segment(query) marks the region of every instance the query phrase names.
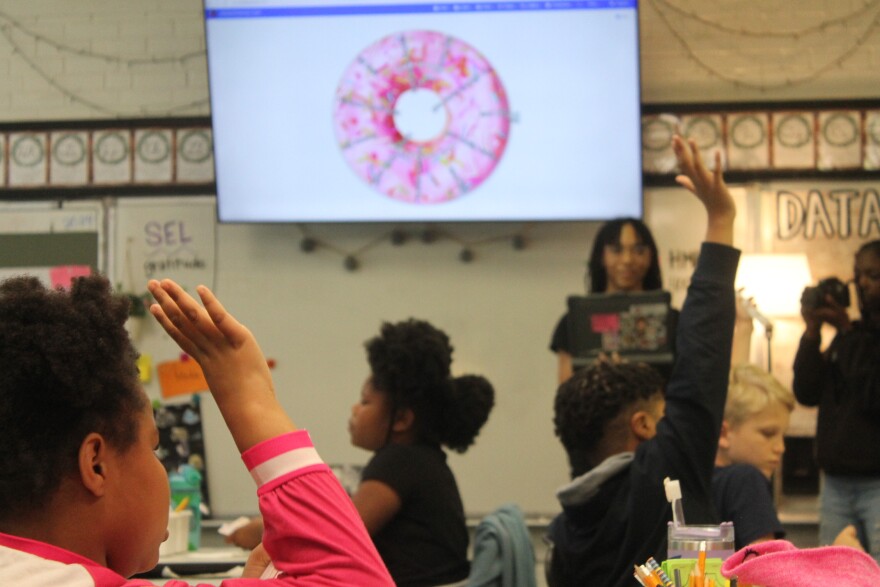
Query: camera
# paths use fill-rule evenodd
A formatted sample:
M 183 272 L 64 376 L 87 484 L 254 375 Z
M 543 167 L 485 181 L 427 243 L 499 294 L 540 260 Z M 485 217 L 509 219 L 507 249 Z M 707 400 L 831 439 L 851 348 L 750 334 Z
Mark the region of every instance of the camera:
M 827 295 L 834 301 L 842 307 L 848 307 L 850 304 L 850 295 L 848 285 L 836 277 L 830 277 L 820 280 L 816 286 L 804 288 L 801 298 L 801 303 L 804 308 L 811 309 L 829 306 L 826 300 Z

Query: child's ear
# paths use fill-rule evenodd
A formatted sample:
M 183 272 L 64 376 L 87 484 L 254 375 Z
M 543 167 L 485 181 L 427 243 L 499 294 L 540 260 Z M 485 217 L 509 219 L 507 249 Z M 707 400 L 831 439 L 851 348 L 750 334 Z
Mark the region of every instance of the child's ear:
M 730 446 L 729 434 L 730 430 L 730 426 L 726 419 L 722 421 L 719 439 L 719 449 L 729 450 Z
M 656 422 L 654 417 L 648 411 L 642 410 L 638 410 L 631 415 L 630 422 L 631 431 L 640 442 L 653 438 L 656 433 Z
M 392 425 L 392 430 L 395 432 L 405 432 L 410 430 L 414 424 L 415 418 L 413 410 L 409 408 L 401 408 L 396 411 Z
M 96 496 L 104 495 L 106 485 L 108 446 L 102 435 L 93 432 L 87 435 L 81 444 L 78 456 L 79 472 L 80 478 L 85 488 Z

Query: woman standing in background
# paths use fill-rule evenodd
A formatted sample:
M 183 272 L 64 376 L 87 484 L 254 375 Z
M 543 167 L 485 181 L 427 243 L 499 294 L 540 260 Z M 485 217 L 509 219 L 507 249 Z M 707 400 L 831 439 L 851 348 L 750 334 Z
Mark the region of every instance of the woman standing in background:
M 595 237 L 585 279 L 588 293 L 615 293 L 636 292 L 663 289 L 657 247 L 649 228 L 640 220 L 633 218 L 616 218 L 605 223 Z M 573 372 L 571 346 L 568 330 L 568 312 L 558 322 L 552 336 L 550 348 L 558 356 L 558 383 L 562 383 L 569 379 Z

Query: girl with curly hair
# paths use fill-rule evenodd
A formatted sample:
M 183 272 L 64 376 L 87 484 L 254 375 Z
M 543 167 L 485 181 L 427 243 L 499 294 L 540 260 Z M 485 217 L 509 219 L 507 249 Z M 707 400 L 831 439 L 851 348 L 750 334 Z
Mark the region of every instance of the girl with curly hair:
M 128 316 L 128 301 L 113 295 L 106 277 L 92 276 L 75 279 L 70 291 L 48 289 L 34 277 L 17 277 L 0 283 L 0 583 L 17 587 L 82 586 L 146 587 L 147 581 L 126 578 L 157 566 L 161 541 L 166 540 L 170 495 L 167 473 L 155 453 L 159 438 L 149 398 L 141 387 L 135 365 L 136 353 L 123 326 Z M 242 579 L 224 580 L 224 586 L 252 585 L 255 577 L 267 576 L 266 585 L 293 587 L 318 584 L 345 587 L 356 585 L 392 586 L 392 581 L 348 497 L 303 430 L 298 430 L 278 403 L 264 355 L 250 331 L 229 314 L 206 287 L 197 287 L 201 306 L 172 280 L 150 281 L 148 288 L 157 301 L 150 310 L 175 343 L 198 362 L 235 442 L 258 487 L 260 506 L 266 520 L 266 544 L 252 552 Z M 164 587 L 185 587 L 184 581 L 170 580 Z
M 450 373 L 453 348 L 446 334 L 427 322 L 411 319 L 403 322 L 382 324 L 380 334 L 366 343 L 370 374 L 364 383 L 359 401 L 352 407 L 349 429 L 353 445 L 375 453 L 364 469 L 361 482 L 352 499 L 398 587 L 454 584 L 467 578 L 470 569 L 467 556 L 468 540 L 462 500 L 441 444 L 461 453 L 470 447 L 494 405 L 494 389 L 484 377 L 473 375 L 453 377 Z

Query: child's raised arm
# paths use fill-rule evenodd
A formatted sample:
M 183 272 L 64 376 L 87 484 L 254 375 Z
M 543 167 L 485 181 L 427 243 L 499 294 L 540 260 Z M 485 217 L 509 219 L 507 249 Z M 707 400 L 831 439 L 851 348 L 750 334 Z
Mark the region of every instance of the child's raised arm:
M 161 281 L 151 280 L 147 286 L 157 302 L 150 307 L 151 312 L 166 331 L 184 351 L 200 364 L 214 398 L 241 453 L 260 442 L 297 429 L 276 400 L 270 373 L 264 356 L 252 333 L 225 310 L 220 302 L 206 286 L 198 286 L 197 291 L 203 306 L 172 280 L 166 279 Z
M 357 585 L 392 587 L 393 582 L 353 505 L 327 465 L 322 462 L 306 433 L 297 430 L 277 401 L 266 359 L 251 332 L 226 311 L 210 290 L 203 285 L 196 289 L 202 305 L 172 280 L 149 281 L 148 288 L 157 301 L 149 310 L 179 346 L 200 364 L 210 389 L 243 458 L 258 486 L 260 509 L 265 521 L 265 550 L 257 549 L 247 562 L 247 579 L 227 581 L 231 585 L 252 584 L 253 578 L 262 574 L 271 559 L 274 569 L 267 585 L 347 587 Z M 175 587 L 184 587 L 183 582 L 168 582 Z
M 716 152 L 714 172 L 707 169 L 694 140 L 686 140 L 676 134 L 673 138 L 673 148 L 682 173 L 675 178 L 678 183 L 696 195 L 706 209 L 708 222 L 705 241 L 729 245 L 733 245 L 733 224 L 736 214 L 735 203 L 723 179 L 720 153 Z

